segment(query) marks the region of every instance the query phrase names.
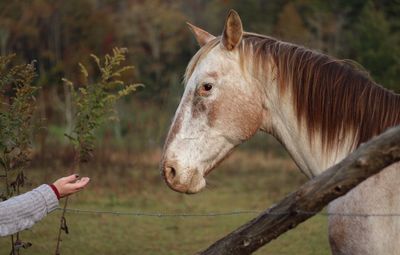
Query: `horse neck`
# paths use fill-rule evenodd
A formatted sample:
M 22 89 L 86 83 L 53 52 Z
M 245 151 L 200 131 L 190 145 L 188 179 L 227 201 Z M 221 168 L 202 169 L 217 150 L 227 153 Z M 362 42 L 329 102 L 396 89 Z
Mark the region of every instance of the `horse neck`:
M 328 151 L 324 146 L 321 134 L 317 131 L 311 136 L 307 129 L 307 125 L 303 122 L 298 121 L 293 105 L 293 99 L 290 91 L 282 95 L 279 91 L 277 81 L 275 80 L 270 80 L 263 84 L 269 84 L 269 86 L 265 86 L 265 105 L 267 122 L 263 124 L 262 130 L 273 135 L 286 149 L 300 169 L 304 174 L 311 178 L 321 173 L 326 169 L 342 160 L 354 149 L 354 135 L 350 130 L 342 134 L 340 144 L 332 144 Z M 266 77 L 275 77 L 272 75 Z
M 305 125 L 300 124 L 297 120 L 289 98 L 285 97 L 286 98 L 281 98 L 279 103 L 275 103 L 273 108 L 268 108 L 271 121 L 269 128 L 264 130 L 273 135 L 286 149 L 300 169 L 305 175 L 311 178 L 319 174 L 345 157 L 353 150 L 353 136 L 350 134 L 344 134 L 342 139 L 346 140 L 342 144 L 342 146 L 337 146 L 330 148 L 331 153 L 326 153 L 326 152 L 322 144 L 322 140 L 318 132 L 314 132 L 314 137 L 309 137 L 309 134 L 306 129 Z
M 396 95 L 373 82 L 365 73 L 345 62 L 336 60 L 328 56 L 294 45 L 278 41 L 272 38 L 257 35 L 247 34 L 240 49 L 241 65 L 247 67 L 247 71 L 254 79 L 254 83 L 264 91 L 265 100 L 264 104 L 265 114 L 262 129 L 273 134 L 287 149 L 301 169 L 310 177 L 316 175 L 341 160 L 362 143 L 381 133 L 389 127 L 400 124 L 400 95 Z
M 295 107 L 294 92 L 290 89 L 294 86 L 287 86 L 285 93 L 281 93 L 280 87 L 275 78 L 264 83 L 269 85 L 265 87 L 265 107 L 269 121 L 263 128 L 274 135 L 286 148 L 302 171 L 309 177 L 315 176 L 344 158 L 362 143 L 381 133 L 390 127 L 400 124 L 400 96 L 393 93 L 365 79 L 365 86 L 352 84 L 343 83 L 337 92 L 332 93 L 331 88 L 328 103 L 319 102 L 313 105 L 309 102 L 319 101 L 308 97 L 321 96 L 321 93 L 306 93 L 301 106 L 302 111 L 308 111 L 308 117 L 302 119 Z M 326 86 L 326 84 L 315 84 L 319 86 Z M 347 97 L 347 101 L 343 102 L 343 97 Z M 328 114 L 321 117 L 321 113 Z M 317 124 L 318 117 L 321 122 Z M 270 77 L 276 77 L 271 73 Z
M 317 131 L 313 137 L 309 137 L 306 127 L 300 125 L 295 118 L 293 110 L 289 109 L 291 105 L 283 105 L 281 109 L 281 113 L 275 116 L 272 134 L 281 142 L 298 166 L 307 176 L 311 178 L 323 172 L 324 170 L 337 163 L 347 156 L 353 149 L 353 135 L 349 134 L 344 134 L 342 138 L 344 141 L 341 146 L 334 145 L 328 150 L 332 153 L 327 153 L 327 152 L 322 144 L 322 140 Z

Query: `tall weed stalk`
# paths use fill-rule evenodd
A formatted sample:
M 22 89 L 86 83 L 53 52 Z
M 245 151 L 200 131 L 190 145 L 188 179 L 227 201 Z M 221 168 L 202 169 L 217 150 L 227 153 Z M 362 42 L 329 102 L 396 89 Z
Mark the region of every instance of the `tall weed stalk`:
M 6 56 L 0 56 L 0 155 L 0 165 L 2 172 L 0 177 L 4 179 L 4 185 L 0 190 L 0 200 L 4 201 L 15 195 L 20 195 L 20 188 L 24 186 L 26 182 L 26 176 L 24 171 L 30 160 L 30 154 L 32 143 L 32 132 L 34 129 L 33 115 L 36 108 L 36 104 L 35 95 L 40 87 L 32 85 L 35 75 L 35 69 L 33 64 L 15 65 L 11 65 L 16 56 L 13 54 Z M 14 255 L 20 253 L 20 249 L 30 247 L 31 243 L 21 241 L 21 236 L 19 232 L 11 236 L 11 249 L 10 254 Z
M 91 56 L 98 70 L 98 75 L 95 77 L 89 77 L 88 69 L 83 64 L 79 63 L 80 71 L 83 77 L 83 84 L 77 86 L 67 79 L 62 80 L 70 93 L 73 116 L 73 126 L 70 134 L 65 134 L 73 145 L 74 151 L 74 160 L 72 164 L 73 171 L 78 171 L 80 163 L 89 161 L 95 148 L 95 133 L 102 123 L 108 120 L 116 119 L 115 103 L 121 98 L 130 94 L 135 91 L 142 84 L 135 84 L 127 83 L 122 80 L 123 73 L 134 68 L 131 66 L 127 66 L 123 64 L 126 58 L 127 49 L 123 48 L 114 48 L 112 54 L 108 54 L 102 59 L 92 54 Z M 56 255 L 60 254 L 61 235 L 63 231 L 68 234 L 68 228 L 66 221 L 65 214 L 68 202 L 68 196 L 65 201 L 64 207 L 60 221 L 59 233 L 57 238 Z

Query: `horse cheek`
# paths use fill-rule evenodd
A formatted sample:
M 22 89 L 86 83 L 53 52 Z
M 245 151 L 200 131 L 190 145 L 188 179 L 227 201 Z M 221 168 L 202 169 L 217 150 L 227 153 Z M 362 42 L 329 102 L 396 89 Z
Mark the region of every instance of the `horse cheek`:
M 249 99 L 241 97 L 239 93 L 232 93 L 230 95 L 226 95 L 221 99 L 215 101 L 210 104 L 207 116 L 208 118 L 208 125 L 212 128 L 220 128 L 223 133 L 228 133 L 231 138 L 235 138 L 241 140 L 246 140 L 253 136 L 258 129 L 260 128 L 262 119 L 261 116 L 262 108 Z

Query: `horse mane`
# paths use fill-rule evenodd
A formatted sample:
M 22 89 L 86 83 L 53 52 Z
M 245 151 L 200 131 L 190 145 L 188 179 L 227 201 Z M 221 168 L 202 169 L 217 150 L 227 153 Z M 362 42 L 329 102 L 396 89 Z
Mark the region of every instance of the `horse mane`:
M 247 33 L 243 36 L 242 44 L 240 48 L 241 56 L 252 56 L 255 65 L 265 67 L 269 64 L 269 60 L 273 60 L 277 81 L 281 94 L 289 89 L 292 96 L 294 109 L 299 123 L 306 126 L 310 139 L 314 136 L 314 133 L 319 132 L 321 136 L 322 142 L 326 149 L 342 141 L 343 134 L 350 131 L 355 135 L 353 145 L 356 147 L 392 126 L 400 124 L 400 96 L 375 83 L 365 71 L 346 61 L 338 60 L 324 54 L 296 45 L 280 41 L 273 38 L 255 34 Z
M 390 127 L 400 124 L 400 95 L 397 95 L 374 82 L 365 71 L 350 62 L 336 59 L 327 55 L 296 45 L 280 41 L 274 38 L 252 33 L 244 33 L 241 43 L 238 47 L 242 69 L 247 67 L 247 63 L 252 63 L 252 69 L 257 76 L 264 73 L 271 64 L 281 95 L 288 91 L 292 96 L 294 111 L 300 126 L 305 126 L 311 143 L 317 132 L 321 137 L 323 146 L 327 150 L 334 145 L 340 145 L 344 141 L 343 136 L 349 132 L 354 135 L 353 148 L 357 147 L 362 143 L 381 133 Z M 186 78 L 190 76 L 199 61 L 221 41 L 219 36 L 210 43 L 202 47 L 189 64 L 186 74 Z

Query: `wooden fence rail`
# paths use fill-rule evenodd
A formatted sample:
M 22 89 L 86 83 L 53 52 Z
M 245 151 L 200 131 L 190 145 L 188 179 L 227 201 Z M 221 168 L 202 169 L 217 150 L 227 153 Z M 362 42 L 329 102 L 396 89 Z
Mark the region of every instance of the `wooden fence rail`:
M 369 177 L 379 172 L 388 166 L 400 160 L 400 125 L 387 131 L 364 144 L 342 161 L 306 183 L 299 188 L 296 192 L 292 193 L 278 203 L 236 230 L 219 240 L 203 251 L 198 253 L 202 255 L 221 255 L 225 254 L 234 255 L 239 255 L 250 254 L 262 246 L 311 217 L 321 210 L 331 201 L 345 194 L 353 188 Z

